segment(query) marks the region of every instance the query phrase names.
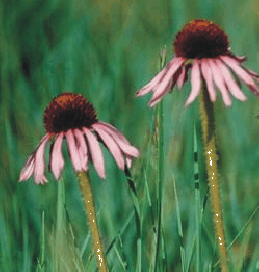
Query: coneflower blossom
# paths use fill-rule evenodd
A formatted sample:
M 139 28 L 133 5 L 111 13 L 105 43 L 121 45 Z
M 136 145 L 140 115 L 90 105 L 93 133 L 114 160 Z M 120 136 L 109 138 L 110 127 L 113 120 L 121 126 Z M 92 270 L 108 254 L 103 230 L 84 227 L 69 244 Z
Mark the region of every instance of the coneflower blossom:
M 71 93 L 63 93 L 50 102 L 45 111 L 44 118 L 44 122 L 46 133 L 34 151 L 29 157 L 27 162 L 20 175 L 20 181 L 24 181 L 30 178 L 34 172 L 35 183 L 42 184 L 47 181 L 44 174 L 45 166 L 44 151 L 48 142 L 50 142 L 49 157 L 49 168 L 53 173 L 56 179 L 59 180 L 64 164 L 64 159 L 62 153 L 62 147 L 63 139 L 66 139 L 69 154 L 73 167 L 76 172 L 88 171 L 89 158 L 91 159 L 98 174 L 102 179 L 106 177 L 105 171 L 104 158 L 98 142 L 103 143 L 109 150 L 112 154 L 119 168 L 124 170 L 126 160 L 126 166 L 130 169 L 133 157 L 137 157 L 139 154 L 138 150 L 130 144 L 128 140 L 114 127 L 107 123 L 98 121 L 94 107 L 83 96 Z
M 209 93 L 212 102 L 216 102 L 216 94 L 215 85 L 221 93 L 223 101 L 227 105 L 231 105 L 231 100 L 229 93 L 241 101 L 246 101 L 245 95 L 241 92 L 240 88 L 232 77 L 232 73 L 235 77 L 239 77 L 254 93 L 258 95 L 258 89 L 253 80 L 259 76 L 254 72 L 241 66 L 246 59 L 245 57 L 240 57 L 233 55 L 230 51 L 228 39 L 227 35 L 216 24 L 206 20 L 193 20 L 188 24 L 177 34 L 173 45 L 175 53 L 175 57 L 168 63 L 166 67 L 162 70 L 145 86 L 137 92 L 136 96 L 142 96 L 152 91 L 153 95 L 149 103 L 151 107 L 158 103 L 166 93 L 173 89 L 175 85 L 180 89 L 188 81 L 188 70 L 191 69 L 191 80 L 192 90 L 186 102 L 186 106 L 193 102 L 198 95 L 201 88 L 202 82 Z

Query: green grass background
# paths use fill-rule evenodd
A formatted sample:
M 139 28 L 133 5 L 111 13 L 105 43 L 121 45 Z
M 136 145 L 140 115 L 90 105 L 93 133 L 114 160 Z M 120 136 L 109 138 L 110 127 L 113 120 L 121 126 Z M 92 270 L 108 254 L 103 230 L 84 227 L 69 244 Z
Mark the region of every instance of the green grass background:
M 90 261 L 92 253 L 86 218 L 77 180 L 67 155 L 61 183 L 56 182 L 52 174 L 46 174 L 50 184 L 43 186 L 35 186 L 32 178 L 21 185 L 18 180 L 21 169 L 29 155 L 45 133 L 42 120 L 45 107 L 57 95 L 65 91 L 83 94 L 92 102 L 98 114 L 99 120 L 114 124 L 142 153 L 133 163 L 133 175 L 139 199 L 142 228 L 142 271 L 148 271 L 152 260 L 152 226 L 147 194 L 150 194 L 154 218 L 157 219 L 156 208 L 157 171 L 158 161 L 155 136 L 152 130 L 153 113 L 147 105 L 149 97 L 135 98 L 135 92 L 147 83 L 158 70 L 159 50 L 167 45 L 167 60 L 173 57 L 172 44 L 175 35 L 189 20 L 197 18 L 208 18 L 219 24 L 229 36 L 231 49 L 236 54 L 249 56 L 245 66 L 258 72 L 259 54 L 259 7 L 255 0 L 241 1 L 201 1 L 138 0 L 62 1 L 27 0 L 23 1 L 0 1 L 0 8 L 0 207 L 0 271 L 94 271 L 96 266 L 94 258 Z M 245 103 L 235 100 L 230 108 L 225 107 L 219 94 L 215 106 L 216 124 L 220 155 L 220 176 L 227 245 L 239 234 L 238 238 L 229 251 L 231 271 L 255 271 L 259 270 L 258 213 L 254 215 L 244 230 L 240 233 L 258 204 L 259 149 L 258 140 L 258 102 L 253 94 L 244 85 L 242 89 L 248 99 Z M 177 90 L 164 98 L 164 112 L 165 156 L 162 211 L 165 262 L 167 271 L 182 271 L 173 182 L 175 181 L 183 233 L 183 243 L 186 255 L 186 262 L 190 262 L 189 271 L 195 271 L 194 241 L 195 229 L 193 170 L 193 119 L 198 116 L 198 100 L 186 109 L 184 105 L 190 91 L 189 83 L 181 91 Z M 91 176 L 101 235 L 106 249 L 110 246 L 111 241 L 120 233 L 119 238 L 113 245 L 108 255 L 108 261 L 111 271 L 124 271 L 123 262 L 129 271 L 135 271 L 137 259 L 136 240 L 136 227 L 133 201 L 123 172 L 119 170 L 109 152 L 104 149 L 107 179 L 102 181 L 91 166 Z M 209 201 L 205 208 L 201 226 L 201 271 L 211 271 L 218 258 L 216 240 L 213 227 Z M 207 186 L 205 177 L 200 175 L 202 203 Z M 24 68 L 22 62 L 30 62 L 29 71 Z

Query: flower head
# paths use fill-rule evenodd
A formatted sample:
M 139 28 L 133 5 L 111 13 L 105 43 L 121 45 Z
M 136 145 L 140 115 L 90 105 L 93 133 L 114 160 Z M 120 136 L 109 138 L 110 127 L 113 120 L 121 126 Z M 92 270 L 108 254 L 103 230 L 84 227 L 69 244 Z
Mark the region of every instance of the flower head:
M 124 156 L 126 160 L 127 167 L 131 168 L 132 158 L 139 155 L 138 150 L 130 144 L 126 138 L 114 127 L 107 123 L 98 121 L 96 113 L 91 103 L 86 100 L 83 96 L 71 93 L 63 93 L 50 102 L 45 111 L 44 118 L 44 122 L 46 133 L 34 151 L 29 157 L 27 162 L 20 174 L 20 181 L 28 180 L 34 172 L 35 182 L 43 184 L 47 181 L 44 174 L 45 168 L 44 151 L 48 142 L 50 142 L 49 157 L 49 168 L 53 173 L 56 179 L 59 179 L 64 166 L 64 159 L 62 153 L 62 147 L 63 139 L 66 139 L 69 154 L 73 167 L 76 172 L 87 171 L 88 169 L 89 160 L 92 160 L 95 168 L 101 178 L 105 178 L 105 173 L 104 158 L 99 145 L 99 142 L 103 143 L 109 150 L 112 154 L 119 168 L 124 170 L 125 164 Z
M 241 101 L 245 101 L 246 98 L 235 81 L 233 80 L 232 75 L 240 78 L 254 93 L 258 95 L 258 89 L 254 82 L 255 78 L 259 77 L 256 73 L 243 67 L 242 64 L 247 58 L 235 56 L 230 52 L 227 34 L 214 23 L 207 20 L 193 20 L 183 28 L 183 30 L 178 32 L 173 45 L 175 53 L 175 57 L 169 62 L 165 68 L 161 71 L 145 86 L 137 92 L 137 96 L 142 96 L 152 91 L 153 95 L 149 103 L 150 106 L 153 106 L 159 102 L 167 92 L 173 89 L 175 85 L 181 89 L 188 79 L 188 71 L 191 70 L 191 80 L 192 90 L 186 102 L 187 105 L 193 102 L 198 95 L 202 84 L 203 83 L 209 93 L 211 101 L 216 102 L 216 93 L 215 86 L 218 88 L 226 105 L 231 105 L 231 100 L 229 93 Z

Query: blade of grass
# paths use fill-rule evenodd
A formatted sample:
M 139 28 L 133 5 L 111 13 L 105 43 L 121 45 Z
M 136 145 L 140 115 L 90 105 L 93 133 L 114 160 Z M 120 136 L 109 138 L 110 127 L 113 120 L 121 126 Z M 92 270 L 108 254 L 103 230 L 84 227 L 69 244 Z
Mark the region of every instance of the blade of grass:
M 159 156 L 158 163 L 158 173 L 157 192 L 158 192 L 157 197 L 157 209 L 158 215 L 157 234 L 157 239 L 156 260 L 155 269 L 157 272 L 158 268 L 159 256 L 160 247 L 161 225 L 162 202 L 162 185 L 164 173 L 164 162 L 163 141 L 163 101 L 161 101 L 158 107 L 158 115 L 159 125 L 158 132 L 159 130 L 158 145 L 158 152 Z
M 23 271 L 30 271 L 31 269 L 31 264 L 29 254 L 30 254 L 29 241 L 29 228 L 28 223 L 27 216 L 23 210 L 21 210 L 22 212 L 22 230 L 23 248 Z
M 91 271 L 96 270 L 96 264 L 95 266 L 94 264 L 95 259 L 94 257 L 95 253 L 93 252 L 92 251 L 88 257 L 88 260 L 86 264 L 86 271 Z M 94 265 L 95 267 L 94 269 Z
M 237 235 L 231 242 L 229 246 L 228 245 L 227 250 L 231 250 L 230 249 L 232 246 L 240 236 L 244 230 L 245 230 L 252 219 L 258 210 L 259 208 L 259 207 L 258 205 L 252 213 L 248 220 L 241 229 Z
M 0 260 L 1 269 L 4 271 L 6 271 L 10 270 L 10 267 L 14 267 L 12 265 L 11 243 L 12 241 L 11 239 L 10 230 L 7 224 L 6 223 L 4 211 L 3 210 L 1 205 L 0 207 L 0 234 L 1 240 L 0 247 L 1 251 Z
M 186 253 L 186 260 L 185 271 L 190 271 L 190 266 L 193 255 L 195 252 L 196 239 L 196 235 L 194 235 L 192 239 L 191 244 L 188 248 L 188 251 Z
M 121 255 L 117 248 L 118 247 L 114 246 L 114 249 L 117 256 L 120 262 L 124 272 L 125 271 L 127 270 L 127 264 L 125 260 L 125 254 L 124 254 L 122 241 L 120 235 L 118 235 L 119 246 L 121 251 L 122 251 Z
M 123 261 L 118 250 L 116 246 L 114 246 L 114 249 L 116 254 L 123 269 L 123 271 L 126 271 L 126 266 L 125 266 Z
M 206 192 L 203 203 L 203 207 L 201 210 L 200 199 L 200 187 L 199 174 L 198 153 L 198 145 L 197 130 L 195 122 L 194 124 L 194 135 L 193 133 L 194 141 L 194 179 L 195 201 L 195 234 L 192 240 L 189 252 L 190 252 L 189 256 L 186 256 L 186 271 L 189 271 L 192 258 L 194 251 L 196 254 L 196 261 L 195 265 L 196 267 L 196 271 L 200 271 L 200 265 L 201 261 L 200 252 L 200 245 L 201 225 L 203 212 L 205 207 L 208 196 L 208 192 Z
M 155 227 L 154 216 L 152 206 L 151 199 L 150 195 L 149 188 L 147 180 L 146 172 L 144 169 L 144 179 L 146 187 L 146 190 L 148 202 L 150 213 L 151 219 L 151 223 L 153 227 L 154 229 Z
M 131 189 L 132 190 L 130 190 L 134 205 L 136 221 L 137 235 L 137 255 L 136 270 L 134 271 L 141 271 L 141 229 L 140 210 L 139 203 L 137 195 L 136 188 L 130 171 L 126 166 L 125 168 L 125 173 L 127 181 Z
M 44 272 L 45 270 L 45 227 L 44 210 L 42 211 L 42 215 L 41 236 L 41 247 L 40 258 L 37 259 L 38 263 L 37 266 L 36 271 L 39 271 Z
M 90 233 L 89 230 L 85 239 L 82 247 L 80 253 L 80 257 L 82 260 L 85 251 L 89 243 L 90 239 Z
M 65 194 L 64 183 L 62 179 L 58 182 L 58 187 L 57 204 L 57 219 L 56 232 L 59 233 L 63 228 L 64 230 L 64 224 L 65 212 L 64 208 L 65 200 Z
M 245 264 L 246 256 L 247 252 L 248 244 L 250 237 L 252 229 L 252 223 L 247 226 L 247 229 L 242 242 L 238 259 L 238 263 L 237 261 L 236 266 L 234 269 L 234 271 L 242 271 L 246 270 L 244 266 Z
M 145 186 L 146 190 L 145 191 L 147 194 L 148 202 L 150 213 L 152 228 L 152 236 L 153 236 L 151 248 L 151 259 L 149 269 L 149 271 L 154 271 L 155 267 L 156 259 L 156 255 L 157 235 L 157 227 L 155 223 L 154 214 L 150 194 L 149 186 L 147 180 L 147 173 L 149 173 L 149 171 L 151 163 L 151 157 L 152 142 L 156 149 L 158 144 L 157 141 L 158 136 L 156 126 L 157 128 L 157 122 L 156 113 L 153 112 L 152 116 L 151 127 L 151 137 L 149 137 L 149 141 L 147 151 L 147 155 L 146 164 L 144 168 L 144 174 Z
M 255 248 L 252 254 L 251 255 L 251 262 L 250 260 L 249 265 L 247 271 L 250 272 L 259 271 L 259 262 L 258 258 L 259 254 L 259 244 L 257 241 L 257 245 L 256 243 Z
M 64 244 L 63 234 L 65 225 L 64 223 L 65 215 L 64 205 L 65 201 L 65 196 L 64 183 L 62 179 L 58 182 L 57 205 L 57 214 L 56 233 L 56 244 L 55 261 L 55 265 L 56 271 L 60 270 L 62 268 L 61 263 L 60 257 L 62 256 L 62 252 L 65 245 Z
M 233 245 L 244 231 L 248 226 L 251 221 L 258 210 L 259 208 L 259 207 L 258 205 L 252 213 L 248 220 L 241 229 L 237 235 L 231 242 L 229 246 L 227 247 L 227 251 L 229 251 Z M 218 265 L 220 261 L 221 260 L 218 260 L 213 267 L 214 270 Z
M 106 257 L 109 254 L 115 243 L 124 232 L 129 224 L 133 218 L 135 213 L 135 211 L 133 211 L 128 218 L 128 219 L 124 225 L 121 229 L 121 231 L 119 231 L 117 235 L 113 238 L 111 243 L 110 244 L 110 245 L 106 251 Z
M 149 271 L 154 271 L 156 256 L 156 249 L 157 233 L 157 229 L 155 224 L 154 215 L 152 207 L 152 205 L 149 188 L 147 180 L 146 170 L 144 168 L 144 174 L 145 188 L 145 193 L 147 193 L 148 206 L 149 206 L 151 220 L 152 230 L 152 238 L 153 236 L 152 242 L 152 246 L 151 244 L 152 249 L 151 252 L 153 252 L 149 268 Z
M 192 242 L 190 248 L 191 249 L 190 251 L 191 253 L 188 258 L 186 256 L 186 265 L 185 267 L 186 271 L 189 271 L 192 257 L 194 250 L 194 248 L 196 240 L 196 236 L 194 236 L 192 240 Z M 208 187 L 204 197 L 203 204 L 202 208 L 200 210 L 200 214 L 199 218 L 200 222 L 199 227 L 201 232 L 202 215 L 203 216 L 206 203 L 208 199 L 209 195 L 209 185 Z M 211 232 L 207 229 L 205 229 L 205 231 L 207 234 Z M 197 222 L 196 223 L 197 225 Z
M 180 245 L 180 253 L 182 261 L 182 270 L 183 272 L 186 271 L 185 268 L 185 251 L 183 243 L 183 232 L 182 225 L 180 217 L 180 212 L 178 199 L 177 194 L 175 180 L 173 176 L 174 197 L 175 196 L 176 214 L 177 219 L 178 233 Z
M 162 237 L 161 241 L 162 249 L 163 250 L 162 253 L 162 271 L 168 271 L 167 266 L 167 257 L 165 244 L 164 235 L 164 229 L 163 220 L 162 222 L 162 233 L 161 237 Z
M 204 198 L 203 203 L 200 214 L 200 221 L 201 223 L 202 219 L 206 205 L 207 201 L 209 197 L 209 186 L 207 186 L 207 188 Z

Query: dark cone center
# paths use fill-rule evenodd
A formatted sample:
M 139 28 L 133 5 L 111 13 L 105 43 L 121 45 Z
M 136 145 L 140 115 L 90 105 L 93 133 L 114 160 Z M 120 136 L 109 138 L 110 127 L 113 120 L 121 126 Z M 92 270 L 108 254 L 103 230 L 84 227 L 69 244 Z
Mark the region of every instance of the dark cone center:
M 229 53 L 228 48 L 229 44 L 227 35 L 225 34 L 223 30 L 219 28 L 216 24 L 207 20 L 203 20 L 193 20 L 188 24 L 180 31 L 177 34 L 173 45 L 176 57 L 183 57 L 189 59 L 194 59 L 211 58 L 215 58 L 221 55 L 226 55 Z
M 96 113 L 91 103 L 86 100 L 83 96 L 71 93 L 64 93 L 56 97 L 52 102 L 51 101 L 45 110 L 44 119 L 44 125 L 47 133 L 54 133 L 65 132 L 70 129 L 74 129 L 77 128 L 81 129 L 84 127 L 90 128 L 92 124 L 97 123 L 97 118 Z

